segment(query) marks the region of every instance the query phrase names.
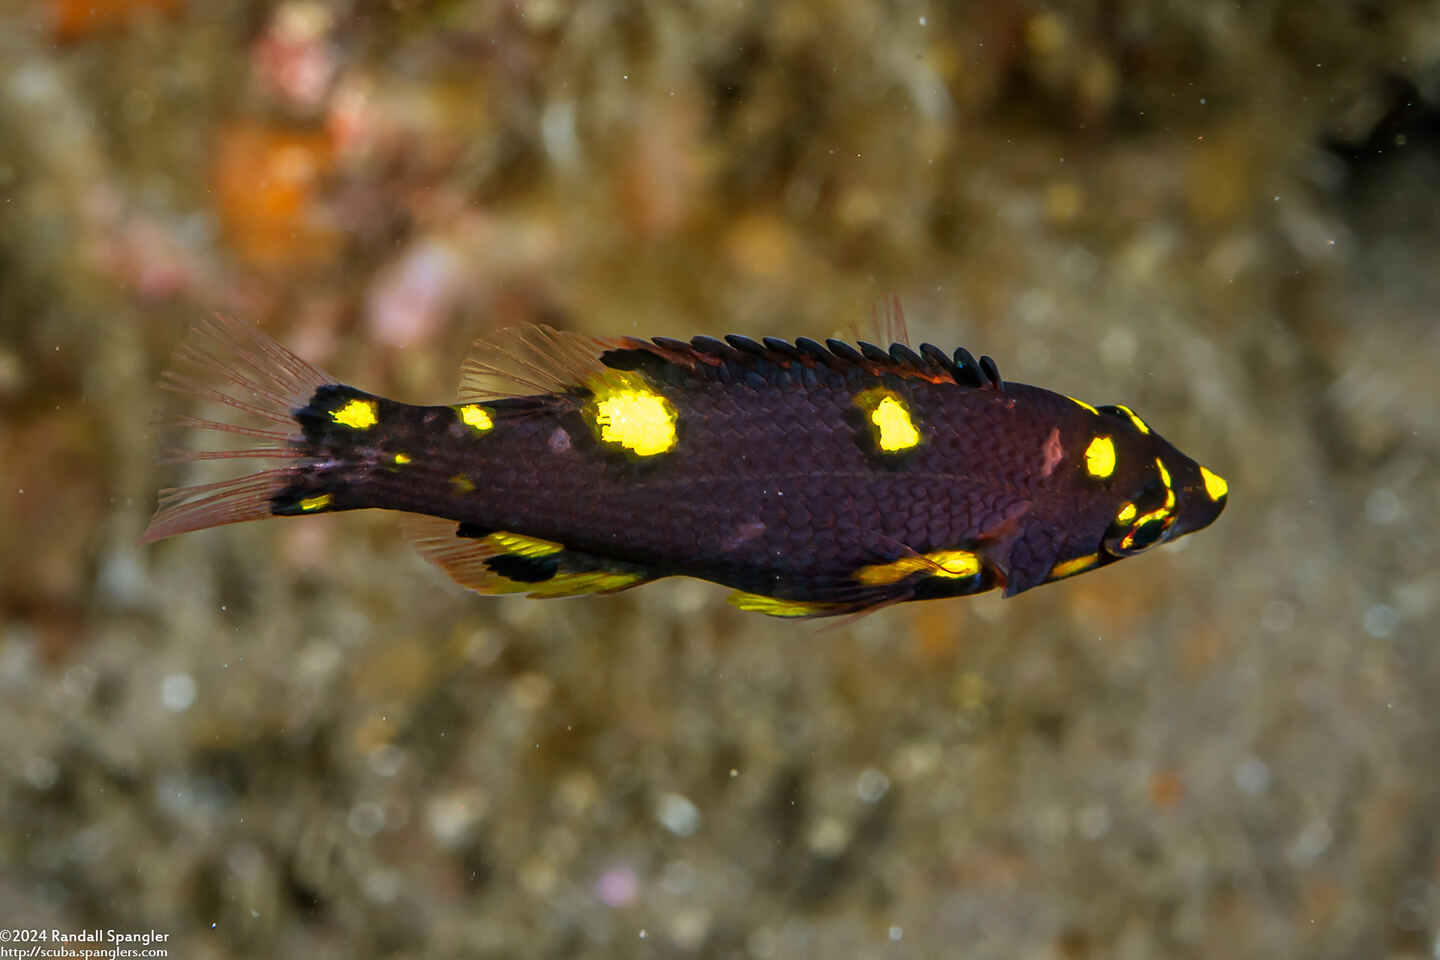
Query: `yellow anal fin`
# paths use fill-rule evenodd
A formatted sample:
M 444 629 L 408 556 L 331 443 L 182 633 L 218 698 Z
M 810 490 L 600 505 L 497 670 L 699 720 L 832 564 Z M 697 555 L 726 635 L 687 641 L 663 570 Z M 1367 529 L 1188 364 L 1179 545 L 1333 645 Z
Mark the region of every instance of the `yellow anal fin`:
M 771 616 L 785 618 L 803 618 L 830 615 L 850 609 L 845 604 L 791 600 L 740 591 L 735 591 L 726 598 L 730 604 L 741 610 L 761 613 Z
M 423 556 L 464 587 L 486 595 L 524 594 L 538 599 L 618 592 L 655 578 L 648 571 L 637 566 L 568 549 L 559 543 L 508 531 L 485 531 L 470 529 L 454 521 L 408 513 L 402 522 L 405 535 Z

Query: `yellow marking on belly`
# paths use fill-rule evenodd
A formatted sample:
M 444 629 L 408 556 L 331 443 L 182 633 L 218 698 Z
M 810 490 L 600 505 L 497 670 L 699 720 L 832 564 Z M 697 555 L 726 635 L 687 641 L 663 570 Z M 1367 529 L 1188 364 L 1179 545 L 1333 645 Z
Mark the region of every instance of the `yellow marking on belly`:
M 836 604 L 790 600 L 739 591 L 735 591 L 728 596 L 727 601 L 740 610 L 763 613 L 771 616 L 791 618 L 807 616 L 835 609 Z
M 305 512 L 313 512 L 323 510 L 332 504 L 333 500 L 332 494 L 328 493 L 324 493 L 312 497 L 301 499 L 298 504 L 301 510 Z
M 1116 522 L 1123 524 L 1127 523 L 1133 519 L 1137 513 L 1137 506 L 1132 502 L 1127 502 L 1121 507 L 1116 516 Z
M 1107 436 L 1097 436 L 1090 443 L 1085 452 L 1085 461 L 1086 469 L 1089 475 L 1098 479 L 1107 478 L 1113 474 L 1116 464 L 1116 454 L 1114 444 L 1111 438 Z
M 1049 574 L 1049 579 L 1058 579 L 1074 575 L 1092 568 L 1099 562 L 1099 557 L 1095 555 L 1086 555 L 1058 563 L 1053 566 Z
M 518 584 L 517 590 L 522 590 L 535 597 L 555 597 L 585 594 L 613 592 L 627 588 L 644 579 L 642 574 L 601 570 L 569 572 L 561 572 L 549 580 L 537 583 Z
M 487 536 L 484 540 L 485 544 L 493 548 L 500 553 L 529 558 L 541 558 L 562 552 L 564 548 L 561 544 L 504 531 L 497 531 Z
M 478 404 L 466 404 L 455 408 L 461 422 L 479 433 L 484 433 L 494 428 L 494 420 L 490 413 Z
M 895 583 L 917 573 L 948 579 L 963 579 L 980 573 L 982 565 L 978 556 L 970 551 L 949 550 L 914 556 L 906 556 L 890 563 L 865 566 L 856 571 L 854 578 L 865 585 L 883 585 Z
M 1091 413 L 1098 416 L 1099 412 L 1097 408 L 1089 404 L 1072 397 L 1066 397 L 1072 402 L 1076 404 Z
M 1200 470 L 1206 492 L 1212 501 L 1218 501 L 1228 495 L 1228 483 L 1223 478 L 1201 465 Z
M 476 490 L 476 485 L 469 477 L 462 474 L 458 474 L 450 478 L 451 485 L 457 493 L 469 493 Z
M 1142 434 L 1150 434 L 1151 430 L 1145 422 L 1129 408 L 1123 405 L 1115 405 L 1115 409 L 1120 412 L 1129 419 L 1134 427 Z
M 632 377 L 624 387 L 599 393 L 594 407 L 594 420 L 602 441 L 618 445 L 642 457 L 658 455 L 672 449 L 677 442 L 676 413 L 669 401 L 644 385 L 643 381 Z
M 378 423 L 378 404 L 373 400 L 355 398 L 350 400 L 341 408 L 331 413 L 332 420 L 340 425 L 359 430 L 371 427 Z

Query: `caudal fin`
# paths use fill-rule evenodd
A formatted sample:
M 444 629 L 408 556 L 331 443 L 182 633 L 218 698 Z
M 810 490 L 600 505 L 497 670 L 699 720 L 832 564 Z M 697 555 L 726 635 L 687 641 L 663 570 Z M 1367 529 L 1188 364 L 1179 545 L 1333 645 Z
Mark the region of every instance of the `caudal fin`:
M 337 382 L 246 322 L 234 317 L 217 315 L 195 326 L 160 381 L 160 388 L 183 397 L 225 407 L 220 419 L 209 419 L 176 409 L 162 409 L 157 426 L 183 429 L 184 443 L 181 449 L 162 452 L 161 463 L 185 463 L 208 460 L 243 459 L 277 462 L 281 464 L 230 479 L 161 490 L 158 508 L 138 542 L 142 544 L 189 531 L 272 516 L 272 499 L 308 468 L 297 414 L 322 386 Z M 235 449 L 199 449 L 198 443 L 208 431 L 245 439 L 248 445 Z

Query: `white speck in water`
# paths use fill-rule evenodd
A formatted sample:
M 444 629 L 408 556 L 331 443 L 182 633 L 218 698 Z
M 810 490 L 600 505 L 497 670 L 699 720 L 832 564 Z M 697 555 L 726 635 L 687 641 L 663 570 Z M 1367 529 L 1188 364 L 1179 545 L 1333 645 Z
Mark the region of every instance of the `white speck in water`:
M 1258 758 L 1249 757 L 1236 766 L 1233 774 L 1233 778 L 1237 788 L 1247 795 L 1255 796 L 1265 793 L 1270 787 L 1272 780 L 1272 775 L 1268 766 Z
M 347 824 L 354 833 L 364 837 L 372 837 L 379 833 L 385 825 L 385 814 L 380 805 L 373 802 L 366 801 L 357 804 L 352 807 L 347 817 Z
M 1403 506 L 1398 496 L 1388 488 L 1377 488 L 1367 498 L 1365 504 L 1365 513 L 1370 522 L 1379 525 L 1386 525 L 1394 523 L 1400 519 L 1403 512 Z
M 58 766 L 50 758 L 42 756 L 34 756 L 25 764 L 24 775 L 28 784 L 36 790 L 45 791 L 53 787 L 58 780 L 59 774 Z
M 687 797 L 674 793 L 667 793 L 660 798 L 656 811 L 656 818 L 670 833 L 684 837 L 692 836 L 699 828 L 702 818 L 699 809 Z
M 160 694 L 163 706 L 172 712 L 183 712 L 193 705 L 196 695 L 196 683 L 188 674 L 177 673 L 168 675 L 162 680 Z
M 1362 619 L 1362 625 L 1366 633 L 1377 639 L 1386 639 L 1392 636 L 1399 624 L 1399 615 L 1393 608 L 1385 604 L 1376 604 L 1367 609 Z
M 874 803 L 878 801 L 889 791 L 890 781 L 887 775 L 878 769 L 871 768 L 862 772 L 857 779 L 856 786 L 856 791 L 859 798 L 866 803 Z
M 405 757 L 404 751 L 392 744 L 381 744 L 370 750 L 366 757 L 367 765 L 371 771 L 382 777 L 392 777 L 396 775 L 403 765 Z
M 898 925 L 891 925 L 888 930 L 888 936 L 891 941 L 900 941 L 903 937 L 903 928 Z
M 923 26 L 927 26 L 927 17 L 922 15 L 918 19 L 919 25 Z
M 647 931 L 645 928 L 641 928 L 638 933 L 639 939 L 646 939 L 647 935 Z

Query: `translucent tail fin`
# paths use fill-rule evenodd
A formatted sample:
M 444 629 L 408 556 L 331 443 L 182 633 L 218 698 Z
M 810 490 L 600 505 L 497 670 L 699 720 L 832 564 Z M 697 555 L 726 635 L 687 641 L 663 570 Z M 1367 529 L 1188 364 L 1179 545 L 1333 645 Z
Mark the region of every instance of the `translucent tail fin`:
M 162 390 L 226 408 L 223 419 L 210 419 L 171 409 L 162 409 L 157 426 L 184 429 L 184 448 L 161 452 L 163 464 L 228 459 L 278 460 L 283 464 L 231 479 L 161 490 L 158 508 L 138 542 L 147 543 L 181 533 L 272 515 L 271 499 L 305 470 L 302 434 L 295 415 L 323 385 L 337 382 L 246 322 L 218 314 L 194 327 L 159 383 Z M 253 441 L 241 449 L 201 449 L 198 445 L 209 431 Z M 246 424 L 244 420 L 267 422 L 269 427 Z

